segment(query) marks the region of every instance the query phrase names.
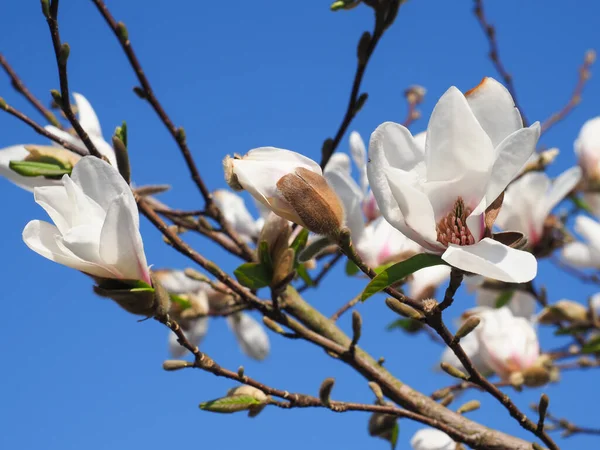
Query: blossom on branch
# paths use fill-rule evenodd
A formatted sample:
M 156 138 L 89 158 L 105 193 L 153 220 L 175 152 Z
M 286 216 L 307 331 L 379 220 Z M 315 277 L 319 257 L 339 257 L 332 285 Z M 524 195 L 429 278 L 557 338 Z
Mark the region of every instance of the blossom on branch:
M 452 438 L 442 431 L 432 428 L 425 428 L 417 431 L 413 436 L 410 443 L 413 450 L 456 450 L 456 444 L 452 439 Z
M 428 126 L 424 152 L 406 127 L 390 122 L 380 125 L 371 136 L 369 151 L 368 178 L 381 212 L 388 222 L 431 253 L 440 254 L 447 263 L 461 270 L 508 282 L 525 282 L 534 278 L 537 271 L 537 263 L 533 255 L 513 248 L 491 239 L 491 229 L 504 189 L 519 172 L 534 151 L 540 132 L 539 123 L 523 129 L 521 118 L 508 91 L 493 79 L 487 78 L 465 97 L 456 87 L 451 87 L 441 98 L 434 109 Z
M 584 238 L 586 242 L 582 242 L 578 241 L 567 244 L 563 249 L 562 254 L 562 258 L 568 263 L 577 267 L 588 268 L 600 268 L 600 223 L 586 216 L 580 215 L 575 218 L 575 231 Z

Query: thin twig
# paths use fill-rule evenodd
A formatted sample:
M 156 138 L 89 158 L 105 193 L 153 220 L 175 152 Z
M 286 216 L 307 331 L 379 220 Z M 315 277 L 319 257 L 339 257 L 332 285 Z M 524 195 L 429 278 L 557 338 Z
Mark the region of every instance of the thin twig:
M 330 317 L 330 320 L 335 321 L 334 322 L 338 320 L 340 316 L 344 314 L 347 311 L 360 302 L 361 295 L 359 293 L 359 295 L 355 297 L 345 304 L 337 311 Z
M 590 70 L 595 60 L 596 56 L 595 51 L 589 49 L 584 56 L 584 60 L 578 71 L 578 79 L 574 89 L 568 101 L 561 110 L 552 114 L 551 116 L 542 123 L 541 130 L 542 135 L 553 126 L 568 116 L 571 111 L 580 103 L 584 87 L 591 76 Z
M 298 288 L 298 292 L 302 293 L 309 288 L 316 288 L 324 278 L 329 272 L 337 263 L 342 258 L 343 254 L 338 252 L 333 258 L 324 264 L 321 270 L 317 276 L 312 280 L 312 285 L 304 284 Z
M 61 123 L 51 111 L 43 105 L 41 101 L 31 93 L 22 80 L 8 62 L 4 56 L 0 53 L 0 64 L 11 79 L 11 83 L 15 90 L 23 95 L 51 124 L 60 129 L 63 128 Z
M 512 75 L 507 70 L 501 60 L 499 53 L 495 27 L 488 22 L 485 15 L 483 4 L 483 0 L 474 0 L 474 13 L 480 24 L 483 31 L 487 38 L 489 45 L 489 57 L 496 70 L 503 80 L 512 97 L 516 107 L 520 113 L 524 124 L 526 127 L 528 123 L 523 110 L 518 101 Z

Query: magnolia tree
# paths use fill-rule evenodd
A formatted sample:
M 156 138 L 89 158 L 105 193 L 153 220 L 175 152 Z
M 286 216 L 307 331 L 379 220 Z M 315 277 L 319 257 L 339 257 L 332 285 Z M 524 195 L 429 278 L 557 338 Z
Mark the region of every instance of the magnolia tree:
M 545 292 L 538 262 L 551 258 L 569 275 L 595 284 L 600 263 L 600 117 L 587 120 L 574 144 L 579 164 L 552 178 L 545 173 L 559 152 L 539 146 L 539 136 L 561 120 L 577 103 L 595 57 L 587 52 L 574 97 L 564 109 L 543 122 L 527 122 L 516 102 L 512 80 L 499 60 L 494 30 L 486 19 L 481 2 L 475 2 L 475 14 L 485 30 L 499 77 L 487 77 L 466 93 L 449 84 L 417 134 L 410 130 L 426 91 L 418 85 L 405 91 L 410 113 L 405 123 L 383 122 L 363 139 L 355 130 L 349 133 L 349 156 L 339 146 L 368 97 L 361 93 L 363 75 L 377 44 L 393 24 L 403 2 L 391 0 L 335 1 L 330 9 L 342 12 L 358 6 L 372 10 L 375 19 L 373 31 L 363 33 L 357 44 L 357 65 L 349 105 L 335 138 L 324 141 L 319 162 L 291 149 L 268 147 L 233 149 L 220 167 L 197 166 L 183 129 L 176 127 L 152 89 L 124 23 L 116 20 L 102 0 L 91 0 L 123 50 L 140 84 L 133 91 L 153 110 L 171 134 L 204 201 L 203 209 L 193 210 L 161 202 L 162 185 L 134 185 L 131 176 L 127 128 L 124 122 L 107 143 L 93 108 L 83 95 L 70 91 L 68 73 L 70 46 L 62 39 L 58 20 L 59 0 L 41 0 L 41 10 L 50 31 L 60 83 L 50 108 L 36 98 L 4 58 L 0 60 L 15 89 L 40 112 L 49 124 L 40 124 L 3 99 L 0 108 L 42 136 L 45 143 L 28 145 L 6 142 L 0 153 L 0 174 L 28 192 L 49 217 L 49 222 L 32 218 L 21 233 L 26 246 L 43 257 L 88 276 L 95 293 L 118 304 L 125 312 L 168 326 L 171 358 L 163 363 L 164 371 L 197 370 L 229 379 L 232 388 L 200 403 L 200 409 L 214 413 L 246 413 L 253 418 L 266 408 L 326 408 L 336 412 L 362 411 L 369 434 L 397 445 L 400 421 L 415 421 L 423 426 L 409 441 L 414 450 L 483 449 L 559 449 L 553 434 L 600 433 L 549 413 L 550 398 L 543 393 L 531 414 L 519 401 L 519 392 L 559 382 L 560 371 L 596 367 L 600 353 L 600 298 L 554 299 Z M 284 377 L 274 386 L 239 369 L 218 365 L 219 354 L 204 354 L 201 344 L 212 317 L 225 317 L 242 350 L 250 358 L 261 361 L 269 354 L 271 339 L 306 341 L 365 379 L 362 403 L 337 397 L 334 378 L 326 378 L 315 392 L 293 392 Z M 407 385 L 360 345 L 364 319 L 358 307 L 364 302 L 386 302 L 392 327 L 404 330 L 406 341 L 423 332 L 440 343 L 440 367 L 447 375 L 447 382 L 432 394 Z M 339 301 L 338 310 L 329 318 L 302 297 L 339 266 L 363 284 L 353 299 Z M 187 266 L 162 268 L 159 261 L 147 262 L 140 227 L 140 213 L 163 234 L 166 243 L 189 259 Z M 459 399 L 459 393 L 478 389 L 525 430 L 524 438 L 506 434 L 492 423 L 477 423 L 468 414 L 481 407 L 481 401 Z M 186 233 L 198 233 L 238 259 L 231 274 L 186 242 Z M 229 189 L 214 190 L 205 184 L 203 172 L 221 170 Z M 561 335 L 562 345 L 550 347 L 538 338 L 541 327 Z M 459 288 L 474 292 L 476 303 L 459 304 L 453 300 Z M 238 191 L 246 191 L 255 201 L 261 217 L 251 215 Z M 448 324 L 447 314 L 451 309 L 461 313 L 460 324 Z M 352 322 L 349 335 L 337 325 L 342 321 Z M 568 208 L 556 214 L 556 207 L 564 201 Z

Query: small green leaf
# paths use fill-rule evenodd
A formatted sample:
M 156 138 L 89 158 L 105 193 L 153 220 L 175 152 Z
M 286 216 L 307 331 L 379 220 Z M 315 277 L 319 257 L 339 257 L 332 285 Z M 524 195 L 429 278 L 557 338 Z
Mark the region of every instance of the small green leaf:
M 314 283 L 308 272 L 306 268 L 303 264 L 299 264 L 296 269 L 296 272 L 299 277 L 305 282 L 307 286 L 314 286 Z
M 387 269 L 395 264 L 394 262 L 390 262 L 390 263 L 383 264 L 373 269 L 376 274 L 378 275 Z
M 179 295 L 174 294 L 170 294 L 171 301 L 176 304 L 184 310 L 189 308 L 192 306 L 191 302 L 187 299 Z
M 268 286 L 271 281 L 271 276 L 263 265 L 259 263 L 244 263 L 237 268 L 234 272 L 234 274 L 239 282 L 243 285 L 251 289 L 257 289 Z
M 502 292 L 501 292 L 496 299 L 495 304 L 495 308 L 499 309 L 507 305 L 511 300 L 514 294 L 515 290 L 506 290 Z
M 579 197 L 575 195 L 573 195 L 569 197 L 573 203 L 577 208 L 585 211 L 591 214 L 595 214 L 594 213 L 592 209 L 589 205 L 589 204 Z
M 385 269 L 379 274 L 371 280 L 361 295 L 361 301 L 364 301 L 373 295 L 379 292 L 410 275 L 420 269 L 445 263 L 440 256 L 424 253 L 414 256 L 404 261 L 395 264 Z
M 419 321 L 413 319 L 407 318 L 402 318 L 396 320 L 389 324 L 386 328 L 387 331 L 391 331 L 397 329 L 401 329 L 408 333 L 414 333 L 418 331 L 423 327 L 423 323 Z
M 235 396 L 224 397 L 213 400 L 212 401 L 204 402 L 199 405 L 200 409 L 212 412 L 223 413 L 231 413 L 248 410 L 253 406 L 262 404 L 260 401 L 249 395 L 233 395 Z
M 396 423 L 392 431 L 390 439 L 391 449 L 396 450 L 395 449 L 397 445 L 399 434 L 399 425 L 400 424 Z
M 589 326 L 585 325 L 572 325 L 574 326 L 570 326 L 557 329 L 553 334 L 557 336 L 572 335 L 583 333 L 589 330 Z
M 29 161 L 9 161 L 9 168 L 20 175 L 27 177 L 33 177 L 42 176 L 52 178 L 60 178 L 65 174 L 71 174 L 71 168 L 65 168 L 58 164 Z
M 130 292 L 138 293 L 143 292 L 147 292 L 152 293 L 154 292 L 154 288 L 150 287 L 136 287 L 138 288 L 134 288 L 130 289 Z
M 587 354 L 600 352 L 600 336 L 596 336 L 596 337 L 591 338 L 587 343 L 583 345 L 581 349 L 581 353 Z
M 360 270 L 356 264 L 352 261 L 348 259 L 346 263 L 345 269 L 345 273 L 349 276 L 353 276 L 357 274 Z
M 290 246 L 295 252 L 297 256 L 306 246 L 308 240 L 309 232 L 307 229 L 302 229 L 295 238 L 291 245 Z

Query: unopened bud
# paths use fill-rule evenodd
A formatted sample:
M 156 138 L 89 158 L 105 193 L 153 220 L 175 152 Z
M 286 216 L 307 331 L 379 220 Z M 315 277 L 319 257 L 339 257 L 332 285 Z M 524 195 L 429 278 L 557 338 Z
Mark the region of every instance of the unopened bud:
M 237 373 L 239 378 L 242 379 L 245 377 L 245 370 L 244 366 L 239 366 Z
M 8 106 L 6 102 L 3 98 L 0 97 L 0 109 L 7 110 L 8 108 Z
M 371 34 L 366 30 L 362 35 L 359 41 L 357 49 L 357 55 L 359 64 L 363 65 L 366 63 L 369 53 L 369 49 L 371 42 Z
M 397 432 L 397 417 L 393 415 L 381 413 L 374 413 L 369 420 L 368 429 L 370 436 L 378 437 L 388 441 L 392 441 L 395 432 Z
M 113 147 L 117 161 L 117 165 L 119 172 L 127 183 L 130 184 L 131 178 L 131 172 L 129 159 L 128 152 L 127 148 L 122 139 L 115 134 L 112 138 Z
M 517 390 L 521 389 L 524 383 L 524 377 L 522 373 L 520 372 L 515 372 L 510 374 L 509 379 L 510 384 Z
M 436 391 L 430 396 L 435 400 L 439 400 L 443 398 L 448 395 L 451 391 L 450 388 L 443 388 L 441 389 Z
M 263 317 L 263 324 L 272 331 L 279 334 L 285 334 L 285 332 L 283 328 L 277 323 L 268 317 L 264 316 Z
M 295 253 L 293 248 L 287 248 L 273 260 L 273 276 L 271 282 L 271 287 L 282 288 L 288 283 L 292 281 L 295 261 Z
M 41 0 L 41 4 L 42 12 L 45 18 L 48 19 L 50 18 L 50 11 L 49 0 Z
M 62 43 L 60 47 L 58 60 L 61 65 L 66 65 L 68 58 L 70 54 L 70 47 L 68 43 Z
M 225 180 L 229 187 L 235 191 L 240 191 L 244 190 L 243 186 L 240 183 L 237 176 L 234 171 L 234 158 L 231 158 L 229 155 L 224 158 L 223 163 L 223 167 L 225 176 Z
M 471 316 L 465 321 L 463 323 L 456 333 L 455 336 L 455 340 L 459 340 L 463 338 L 472 332 L 480 323 L 481 319 L 477 316 Z
M 358 98 L 355 105 L 354 110 L 355 114 L 359 112 L 362 108 L 366 102 L 368 98 L 368 93 L 362 93 Z
M 393 311 L 398 314 L 415 320 L 420 320 L 424 319 L 424 315 L 413 308 L 409 306 L 394 298 L 389 297 L 385 301 L 386 305 Z
M 123 22 L 119 22 L 117 25 L 116 30 L 118 36 L 122 43 L 126 43 L 129 40 L 127 27 L 126 26 Z
M 175 371 L 190 367 L 193 367 L 193 364 L 187 361 L 181 360 L 167 360 L 163 362 L 163 369 L 166 371 Z
M 460 379 L 464 380 L 468 380 L 470 378 L 466 374 L 457 368 L 445 362 L 441 362 L 440 366 L 443 370 L 451 376 Z
M 546 307 L 542 310 L 538 317 L 538 322 L 544 324 L 551 324 L 563 321 L 575 322 L 584 321 L 588 318 L 588 309 L 582 305 L 573 301 L 567 300 L 560 300 L 554 304 Z
M 180 143 L 185 143 L 187 139 L 186 133 L 184 128 L 183 127 L 179 127 L 177 130 L 177 141 Z
M 192 268 L 186 268 L 184 271 L 185 276 L 189 278 L 197 281 L 206 282 L 210 281 L 208 277 L 205 275 Z
M 458 414 L 463 414 L 469 412 L 474 411 L 480 408 L 481 405 L 479 401 L 475 400 L 473 400 L 467 402 L 458 408 L 457 411 Z
M 355 346 L 358 342 L 361 336 L 362 330 L 362 318 L 359 312 L 355 310 L 352 313 L 352 325 L 353 335 L 352 342 L 351 346 Z
M 594 63 L 596 59 L 596 51 L 592 49 L 590 49 L 586 51 L 585 56 L 585 63 L 588 65 L 590 65 Z
M 301 225 L 313 232 L 320 235 L 333 236 L 339 234 L 344 218 L 344 212 L 341 202 L 336 194 L 327 183 L 324 177 L 303 167 L 298 167 L 294 172 L 283 176 L 277 183 L 277 188 L 302 221 Z
M 418 105 L 423 102 L 426 93 L 426 89 L 419 85 L 411 85 L 404 91 L 404 95 L 407 101 L 411 104 Z
M 375 382 L 369 382 L 368 385 L 374 394 L 379 404 L 383 404 L 385 403 L 382 390 L 380 386 Z
M 537 409 L 540 416 L 540 418 L 542 418 L 546 416 L 548 405 L 549 407 L 549 398 L 546 394 L 542 394 Z
M 133 92 L 140 98 L 142 99 L 146 99 L 147 98 L 146 93 L 144 89 L 138 86 L 134 86 L 133 88 Z
M 335 382 L 335 378 L 326 378 L 322 383 L 319 390 L 319 397 L 324 406 L 330 407 L 330 396 Z
M 55 103 L 60 107 L 62 104 L 62 99 L 61 95 L 59 91 L 54 89 L 50 91 L 51 95 L 52 96 Z
M 266 403 L 269 399 L 269 396 L 267 395 L 261 390 L 252 386 L 246 385 L 242 385 L 237 387 L 233 388 L 227 391 L 227 396 L 231 397 L 238 395 L 247 395 L 262 403 Z
M 453 393 L 449 393 L 441 400 L 440 404 L 445 407 L 449 406 L 453 401 L 454 401 L 455 397 Z
M 550 371 L 546 368 L 539 366 L 532 366 L 522 371 L 523 381 L 523 385 L 530 387 L 540 387 L 546 385 L 550 380 Z

